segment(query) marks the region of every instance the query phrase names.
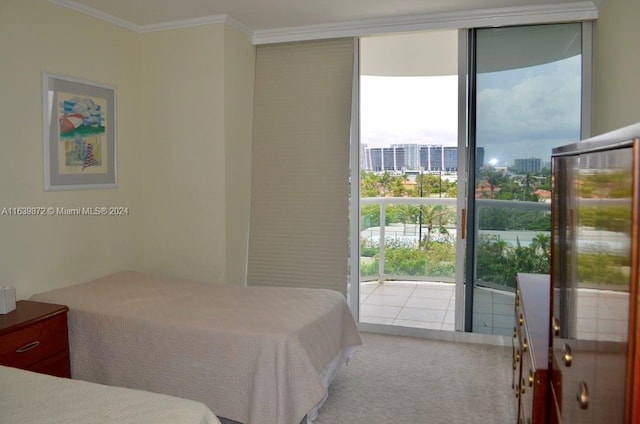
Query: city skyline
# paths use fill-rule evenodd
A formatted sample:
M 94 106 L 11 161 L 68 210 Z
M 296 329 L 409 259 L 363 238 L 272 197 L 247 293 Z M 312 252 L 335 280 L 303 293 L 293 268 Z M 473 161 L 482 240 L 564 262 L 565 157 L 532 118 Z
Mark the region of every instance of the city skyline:
M 390 149 L 406 149 L 404 154 L 407 158 L 406 161 L 409 166 L 406 166 L 407 169 L 419 169 L 419 166 L 411 166 L 412 160 L 410 159 L 411 155 L 416 155 L 416 153 L 410 153 L 411 146 L 418 148 L 430 148 L 432 151 L 436 149 L 444 148 L 445 151 L 455 151 L 457 155 L 457 146 L 448 146 L 440 144 L 404 143 L 394 143 L 389 145 L 371 146 L 365 144 L 361 144 L 361 168 L 368 170 L 375 168 L 370 165 L 371 159 L 366 156 L 368 150 L 385 149 L 390 153 Z M 498 163 L 492 158 L 487 158 L 484 153 L 484 147 L 478 148 L 482 162 L 481 166 L 489 165 L 497 167 L 529 168 L 531 169 L 535 168 L 536 172 L 550 165 L 550 158 L 542 158 L 530 155 L 526 156 L 513 158 L 513 160 L 505 163 Z M 447 160 L 453 161 L 454 159 L 450 157 Z M 423 168 L 428 169 L 428 166 Z
M 577 55 L 557 61 L 529 67 L 503 70 L 498 72 L 485 72 L 478 75 L 476 140 L 479 146 L 485 148 L 486 160 L 499 166 L 513 165 L 516 159 L 531 157 L 539 158 L 546 162 L 550 161 L 552 148 L 581 140 L 580 125 L 581 56 Z M 458 75 L 438 76 L 385 77 L 384 76 L 361 76 L 361 143 L 373 147 L 387 147 L 393 144 L 416 144 L 458 146 Z

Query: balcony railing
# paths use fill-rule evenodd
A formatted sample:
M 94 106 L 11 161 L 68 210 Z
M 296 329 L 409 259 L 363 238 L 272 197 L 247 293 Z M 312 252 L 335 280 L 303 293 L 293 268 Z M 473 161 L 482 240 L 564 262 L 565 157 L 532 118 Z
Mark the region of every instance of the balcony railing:
M 457 199 L 451 198 L 429 197 L 420 198 L 414 197 L 377 197 L 360 199 L 362 208 L 372 205 L 379 206 L 378 220 L 381 225 L 365 227 L 361 232 L 361 250 L 376 250 L 376 257 L 361 257 L 361 269 L 371 271 L 371 263 L 377 259 L 378 263 L 377 268 L 372 272 L 361 274 L 361 281 L 377 281 L 381 283 L 391 280 L 455 282 L 455 246 L 457 239 Z M 549 231 L 540 227 L 548 224 L 550 208 L 549 203 L 484 199 L 477 199 L 475 218 L 479 236 L 494 243 L 493 247 L 511 248 L 520 247 L 530 248 L 536 238 L 541 239 L 540 234 L 549 238 Z M 482 266 L 476 280 L 476 284 L 510 291 L 514 289 L 503 281 L 492 281 L 492 271 L 497 277 L 505 274 Z M 404 264 L 411 272 L 402 272 L 402 267 L 389 263 L 386 251 L 391 249 L 409 251 L 413 250 L 415 263 Z M 438 264 L 429 263 L 425 238 L 433 247 L 438 243 L 440 250 L 437 258 Z M 544 246 L 538 246 L 539 261 L 548 261 L 548 249 Z M 394 212 L 395 218 L 388 219 L 390 207 L 404 207 L 408 209 L 403 213 Z M 443 244 L 450 244 L 449 257 L 443 257 Z M 495 227 L 494 219 L 504 226 L 504 230 L 482 229 Z M 414 207 L 413 214 L 409 213 L 409 205 Z M 525 216 L 533 212 L 538 214 L 532 217 Z M 417 268 L 422 268 L 424 272 L 417 272 Z M 476 244 L 475 255 L 480 247 Z M 438 208 L 438 212 L 434 214 L 434 208 Z M 538 229 L 528 227 L 537 225 Z M 398 221 L 400 214 L 403 219 Z

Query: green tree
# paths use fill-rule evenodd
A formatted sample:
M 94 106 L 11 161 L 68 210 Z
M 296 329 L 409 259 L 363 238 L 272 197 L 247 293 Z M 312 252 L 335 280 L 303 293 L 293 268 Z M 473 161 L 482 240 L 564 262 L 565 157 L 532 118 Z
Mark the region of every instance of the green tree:
M 496 198 L 496 189 L 507 183 L 509 180 L 509 178 L 504 172 L 497 170 L 493 167 L 482 167 L 479 172 L 479 176 L 478 180 L 489 185 L 490 191 L 488 198 L 492 199 Z
M 447 233 L 445 226 L 447 222 L 447 218 L 449 211 L 447 208 L 441 205 L 428 205 L 422 207 L 422 223 L 426 228 L 427 231 L 420 242 L 421 245 L 424 250 L 428 250 L 431 242 L 431 238 L 434 227 L 437 227 L 440 233 Z
M 377 197 L 379 194 L 379 187 L 378 178 L 375 174 L 364 171 L 361 171 L 360 176 L 360 189 L 362 197 Z
M 538 233 L 532 240 L 530 246 L 536 254 L 548 257 L 550 249 L 550 235 L 542 233 Z

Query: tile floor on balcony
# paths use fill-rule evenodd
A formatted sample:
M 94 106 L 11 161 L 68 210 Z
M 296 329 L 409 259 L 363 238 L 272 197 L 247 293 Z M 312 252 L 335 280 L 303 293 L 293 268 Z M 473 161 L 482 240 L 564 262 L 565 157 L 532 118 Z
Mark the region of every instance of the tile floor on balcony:
M 450 283 L 428 282 L 387 281 L 381 284 L 377 282 L 362 282 L 360 286 L 360 322 L 450 331 L 455 330 L 455 285 Z M 474 326 L 473 331 L 478 333 L 510 335 L 513 331 L 514 313 L 514 297 L 512 293 L 486 289 L 476 289 L 474 296 Z
M 454 330 L 455 310 L 455 288 L 453 284 L 443 283 L 415 282 L 400 282 L 390 281 L 381 284 L 377 282 L 363 282 L 360 286 L 360 322 L 442 330 Z

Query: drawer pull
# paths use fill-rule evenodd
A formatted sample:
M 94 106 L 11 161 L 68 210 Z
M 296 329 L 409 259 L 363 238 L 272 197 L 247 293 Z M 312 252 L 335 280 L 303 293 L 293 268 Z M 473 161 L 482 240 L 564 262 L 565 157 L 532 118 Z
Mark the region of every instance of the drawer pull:
M 37 348 L 40 344 L 40 342 L 38 341 L 33 341 L 21 347 L 16 350 L 16 353 L 23 353 L 31 350 Z
M 534 379 L 534 374 L 532 370 L 531 369 L 529 370 L 528 381 L 529 387 L 533 387 Z
M 588 389 L 586 383 L 583 381 L 579 383 L 579 391 L 577 395 L 577 400 L 579 405 L 581 409 L 587 409 L 589 405 L 589 398 Z
M 529 346 L 527 338 L 526 337 L 523 341 L 522 348 L 523 348 L 523 352 L 525 352 L 525 354 L 528 350 L 528 346 Z
M 564 349 L 563 356 L 563 360 L 564 364 L 568 367 L 570 367 L 572 363 L 572 352 L 571 348 L 568 344 L 564 344 L 563 351 Z
M 560 336 L 560 323 L 558 318 L 554 317 L 553 320 L 553 330 L 554 336 Z
M 524 322 L 524 317 L 522 313 L 520 314 L 519 315 L 518 321 L 519 325 L 519 326 L 523 326 Z

